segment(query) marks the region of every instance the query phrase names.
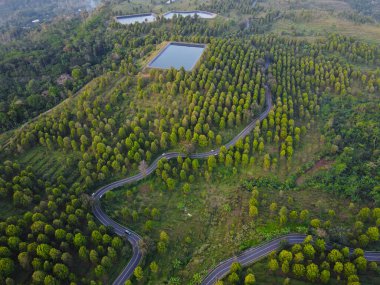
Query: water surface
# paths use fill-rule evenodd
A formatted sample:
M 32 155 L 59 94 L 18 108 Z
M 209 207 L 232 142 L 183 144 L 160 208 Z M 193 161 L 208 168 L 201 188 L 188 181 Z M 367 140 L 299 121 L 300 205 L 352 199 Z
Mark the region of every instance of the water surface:
M 179 70 L 182 66 L 187 71 L 192 69 L 195 65 L 201 56 L 205 48 L 205 45 L 188 44 L 174 43 L 170 43 L 149 63 L 148 67 L 157 68 L 168 69 L 172 67 Z
M 163 16 L 167 19 L 171 19 L 175 16 L 174 15 L 186 17 L 189 16 L 194 18 L 196 14 L 199 18 L 207 19 L 211 19 L 216 17 L 216 14 L 204 11 L 172 11 L 167 13 L 166 12 Z
M 121 24 L 131 24 L 135 23 L 152 22 L 156 20 L 156 16 L 153 14 L 135 14 L 137 15 L 120 16 L 116 17 L 116 21 L 120 23 Z

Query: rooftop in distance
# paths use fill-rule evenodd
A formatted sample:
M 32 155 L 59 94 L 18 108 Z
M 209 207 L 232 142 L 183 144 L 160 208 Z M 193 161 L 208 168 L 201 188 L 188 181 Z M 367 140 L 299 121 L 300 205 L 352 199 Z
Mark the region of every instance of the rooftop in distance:
M 148 65 L 149 68 L 155 68 L 168 69 L 172 68 L 179 69 L 182 67 L 187 71 L 192 70 L 195 66 L 199 60 L 206 46 L 205 44 L 181 43 L 176 42 L 172 42 L 165 46 L 151 62 Z

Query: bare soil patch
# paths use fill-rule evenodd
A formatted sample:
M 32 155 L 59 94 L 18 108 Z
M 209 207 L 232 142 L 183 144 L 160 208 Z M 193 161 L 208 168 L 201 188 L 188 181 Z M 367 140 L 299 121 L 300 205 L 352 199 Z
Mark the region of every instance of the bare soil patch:
M 306 178 L 314 174 L 320 170 L 324 170 L 329 169 L 334 162 L 334 161 L 323 159 L 321 159 L 315 163 L 313 167 L 312 167 L 308 170 L 304 174 L 297 178 L 296 183 L 297 187 L 298 186 L 302 185 L 305 181 Z

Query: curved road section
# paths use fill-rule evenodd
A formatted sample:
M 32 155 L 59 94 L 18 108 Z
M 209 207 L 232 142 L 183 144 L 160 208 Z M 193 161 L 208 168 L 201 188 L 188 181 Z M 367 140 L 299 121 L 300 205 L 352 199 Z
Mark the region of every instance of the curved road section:
M 133 250 L 133 256 L 127 265 L 113 283 L 115 285 L 123 285 L 132 275 L 135 268 L 137 267 L 143 256 L 140 246 L 142 239 L 137 233 L 121 225 L 107 216 L 101 207 L 100 200 L 105 193 L 121 186 L 139 181 L 154 172 L 157 167 L 159 161 L 164 158 L 168 160 L 179 157 L 187 157 L 201 159 L 207 158 L 213 155 L 219 155 L 220 148 L 203 153 L 193 153 L 189 155 L 177 152 L 164 153 L 155 159 L 150 166 L 146 169 L 145 173 L 139 173 L 133 176 L 119 180 L 102 187 L 92 194 L 93 200 L 93 213 L 103 225 L 113 228 L 114 232 L 120 236 L 125 237 L 131 245 Z M 279 249 L 283 242 L 290 244 L 302 243 L 306 235 L 302 234 L 290 234 L 272 240 L 268 242 L 244 251 L 238 255 L 225 260 L 217 265 L 214 269 L 210 271 L 201 284 L 204 285 L 210 285 L 221 279 L 228 274 L 232 263 L 238 262 L 245 266 L 259 260 L 273 251 Z M 255 118 L 237 135 L 229 142 L 224 146 L 228 149 L 234 146 L 238 140 L 247 136 L 254 128 L 257 122 L 262 120 L 267 117 L 272 107 L 272 99 L 268 86 L 265 86 L 266 108 L 259 116 Z M 375 261 L 380 262 L 380 252 L 373 252 L 367 251 L 364 255 L 368 261 Z M 269 63 L 267 59 L 265 69 L 267 70 Z
M 246 266 L 254 262 L 259 260 L 265 256 L 276 250 L 280 248 L 282 243 L 286 242 L 290 244 L 302 243 L 307 235 L 301 234 L 289 234 L 270 241 L 255 247 L 250 248 L 242 252 L 238 255 L 225 260 L 217 265 L 204 279 L 201 284 L 204 285 L 210 285 L 214 284 L 219 280 L 226 276 L 230 271 L 231 266 L 233 262 L 239 262 L 242 266 Z
M 155 159 L 151 165 L 146 169 L 145 173 L 139 173 L 133 176 L 113 182 L 99 189 L 95 192 L 92 195 L 94 201 L 93 206 L 93 213 L 102 224 L 113 228 L 115 233 L 126 238 L 131 245 L 133 250 L 133 255 L 130 261 L 113 283 L 115 285 L 121 285 L 132 276 L 134 270 L 139 263 L 143 255 L 139 247 L 139 244 L 142 239 L 138 234 L 127 228 L 119 224 L 107 216 L 101 207 L 100 200 L 104 194 L 113 189 L 131 183 L 139 181 L 154 172 L 157 167 L 159 160 L 165 158 L 168 160 L 176 158 L 180 156 L 200 159 L 219 154 L 220 148 L 202 153 L 195 153 L 188 155 L 183 153 L 175 152 L 165 153 Z M 263 113 L 254 119 L 236 136 L 224 146 L 228 149 L 234 146 L 239 139 L 243 139 L 245 137 L 253 130 L 256 125 L 257 121 L 260 121 L 267 117 L 268 114 L 272 107 L 272 103 L 271 94 L 268 87 L 265 85 L 266 93 L 265 92 L 266 100 L 266 107 Z
M 273 251 L 279 250 L 284 242 L 289 245 L 299 244 L 302 243 L 307 235 L 294 233 L 282 236 L 267 242 L 259 245 L 259 246 L 250 248 L 242 252 L 238 255 L 225 260 L 220 263 L 214 268 L 209 272 L 200 285 L 210 285 L 214 284 L 219 280 L 229 274 L 231 266 L 233 262 L 239 262 L 243 267 L 251 264 L 259 260 L 268 255 Z M 380 262 L 380 252 L 372 251 L 364 251 L 364 257 L 369 261 Z M 326 248 L 330 250 L 334 248 L 332 245 L 328 244 L 327 243 Z M 354 249 L 350 248 L 350 254 L 353 254 Z
M 121 186 L 139 181 L 154 172 L 157 167 L 159 160 L 165 158 L 168 160 L 176 158 L 180 156 L 200 159 L 207 158 L 210 156 L 219 154 L 220 148 L 202 153 L 195 153 L 187 155 L 183 153 L 176 152 L 164 153 L 153 161 L 153 163 L 146 169 L 145 173 L 139 173 L 133 176 L 119 180 L 102 187 L 92 194 L 94 202 L 93 205 L 93 213 L 102 224 L 109 227 L 112 227 L 115 233 L 122 237 L 126 237 L 128 241 L 131 245 L 133 250 L 133 256 L 127 265 L 113 283 L 115 285 L 121 285 L 132 276 L 134 270 L 141 260 L 143 255 L 139 245 L 142 239 L 138 234 L 127 228 L 119 224 L 106 215 L 106 214 L 101 207 L 100 200 L 105 193 Z M 255 118 L 237 135 L 229 142 L 224 146 L 228 149 L 234 146 L 240 138 L 241 140 L 248 135 L 254 128 L 257 122 L 262 120 L 267 117 L 272 107 L 272 98 L 268 86 L 265 85 L 266 108 L 259 116 Z M 265 66 L 266 71 L 270 63 L 267 59 Z

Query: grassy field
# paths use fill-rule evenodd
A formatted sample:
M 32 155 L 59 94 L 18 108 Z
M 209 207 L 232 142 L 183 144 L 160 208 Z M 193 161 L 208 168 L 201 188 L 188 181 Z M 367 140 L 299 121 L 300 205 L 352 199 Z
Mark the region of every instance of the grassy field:
M 71 151 L 70 152 L 56 151 L 49 151 L 44 147 L 40 146 L 32 149 L 22 154 L 17 157 L 17 162 L 23 165 L 31 166 L 34 172 L 40 175 L 46 179 L 51 181 L 57 179 L 60 175 L 65 176 L 69 178 L 69 182 L 72 183 L 80 176 L 77 164 L 81 156 L 79 152 L 75 152 Z
M 269 0 L 259 4 L 265 8 L 262 15 L 269 11 L 280 11 L 282 16 L 273 26 L 270 31 L 278 34 L 296 37 L 312 41 L 319 37 L 324 37 L 328 33 L 338 33 L 344 35 L 349 36 L 375 44 L 380 44 L 380 24 L 375 22 L 373 23 L 356 23 L 344 17 L 344 13 L 348 13 L 354 15 L 358 15 L 358 13 L 352 9 L 350 5 L 344 1 L 336 0 L 326 0 L 316 1 L 306 0 L 302 1 L 274 0 Z
M 337 33 L 352 37 L 375 44 L 380 44 L 380 24 L 357 24 L 345 19 L 340 18 L 330 12 L 323 11 L 319 11 L 315 12 L 314 16 L 303 20 L 300 16 L 299 20 L 291 20 L 290 18 L 285 17 L 279 20 L 273 25 L 272 32 L 284 35 L 294 36 L 313 40 L 317 37 L 321 37 L 329 33 Z M 297 19 L 297 14 L 303 13 L 303 11 L 298 10 L 293 12 L 296 16 Z

